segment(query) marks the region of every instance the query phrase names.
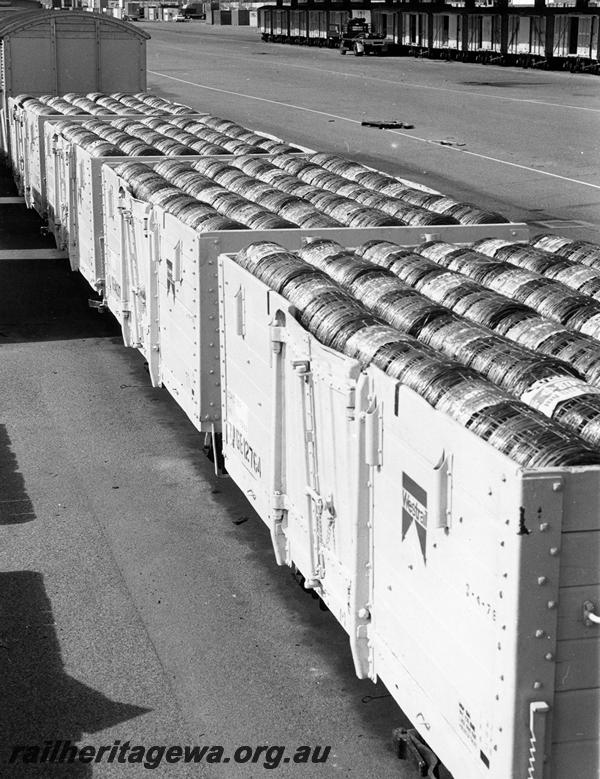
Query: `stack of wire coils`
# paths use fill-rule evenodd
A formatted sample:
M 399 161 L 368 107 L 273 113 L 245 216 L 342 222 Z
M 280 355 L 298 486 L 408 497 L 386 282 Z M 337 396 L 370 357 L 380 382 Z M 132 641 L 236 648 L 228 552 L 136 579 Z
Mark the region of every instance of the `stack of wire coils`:
M 578 240 L 573 240 L 563 237 L 547 234 L 543 234 L 536 237 L 530 244 L 535 248 L 542 249 L 562 257 L 591 267 L 600 268 L 600 247 L 594 243 Z
M 433 302 L 447 305 L 470 321 L 488 328 L 514 342 L 537 352 L 560 359 L 569 364 L 592 385 L 600 386 L 600 354 L 597 341 L 592 337 L 575 332 L 541 315 L 533 309 L 485 286 L 472 278 L 485 278 L 484 268 L 493 269 L 496 264 L 487 257 L 481 262 L 477 256 L 465 257 L 469 250 L 438 242 L 429 242 L 414 250 L 407 250 L 387 241 L 370 241 L 356 250 L 361 257 L 390 269 L 403 281 Z M 453 303 L 446 294 L 451 286 L 462 292 Z M 434 256 L 443 261 L 433 261 Z
M 16 103 L 25 107 L 30 111 L 41 114 L 92 115 L 120 115 L 124 114 L 146 116 L 153 114 L 171 114 L 175 115 L 186 114 L 195 114 L 195 108 L 163 99 L 149 93 L 141 93 L 134 95 L 123 93 L 116 93 L 108 94 L 96 92 L 86 94 L 68 93 L 60 96 L 52 95 L 43 95 L 34 97 L 26 94 L 18 95 L 15 99 Z
M 177 122 L 164 117 L 127 117 L 113 118 L 97 117 L 79 121 L 60 119 L 52 122 L 56 133 L 89 149 L 92 141 L 98 145 L 103 141 L 113 145 L 121 156 L 172 156 L 265 155 L 270 153 L 260 141 L 250 144 L 235 138 L 208 129 L 202 123 L 195 123 L 192 132 L 180 128 Z M 81 143 L 77 137 L 78 128 L 83 128 L 86 132 Z M 292 153 L 298 150 L 287 145 L 284 153 Z M 266 146 L 271 145 L 270 139 L 265 139 Z
M 491 224 L 508 222 L 506 218 L 497 213 L 484 210 L 467 203 L 462 203 L 432 192 L 424 191 L 416 188 L 408 182 L 400 181 L 395 178 L 339 156 L 318 151 L 310 157 L 310 162 L 323 167 L 347 181 L 353 182 L 376 193 L 386 195 L 423 209 L 428 212 L 453 221 L 449 223 L 474 224 Z M 448 223 L 443 221 L 435 221 L 428 224 L 437 224 Z
M 126 180 L 135 196 L 146 200 L 146 180 L 153 179 L 156 190 L 169 187 L 196 199 L 250 229 L 258 230 L 306 227 L 318 228 L 347 226 L 358 227 L 389 225 L 399 226 L 402 222 L 374 209 L 362 209 L 359 204 L 354 202 L 345 210 L 320 208 L 307 198 L 299 198 L 275 187 L 269 187 L 235 167 L 230 166 L 219 157 L 203 157 L 190 162 L 168 159 L 144 170 L 133 163 L 123 163 L 116 167 L 116 173 Z
M 363 285 L 367 296 L 373 295 L 369 277 L 372 272 L 377 283 L 387 276 L 382 270 L 346 253 L 336 259 L 340 252 L 334 243 L 322 241 L 306 246 L 303 252 L 310 262 L 274 243 L 260 242 L 252 244 L 236 256 L 238 263 L 288 300 L 296 309 L 300 323 L 322 343 L 360 361 L 363 366 L 375 365 L 411 388 L 436 408 L 447 414 L 520 464 L 531 468 L 597 462 L 600 455 L 578 435 L 549 419 L 488 380 L 475 370 L 439 353 L 407 332 L 401 332 L 368 309 L 355 295 Z M 565 381 L 579 381 L 568 368 L 555 361 L 552 367 Z M 436 313 L 430 305 L 428 314 L 446 316 L 439 306 Z M 425 324 L 427 302 L 418 313 Z M 320 267 L 326 268 L 341 280 L 341 285 Z
M 391 325 L 416 336 L 419 340 L 481 374 L 514 396 L 574 430 L 593 446 L 600 446 L 600 387 L 589 383 L 567 362 L 541 354 L 513 342 L 508 338 L 468 321 L 466 316 L 473 308 L 477 312 L 485 311 L 486 297 L 480 291 L 471 289 L 472 283 L 457 273 L 448 273 L 441 267 L 437 276 L 428 265 L 428 275 L 415 282 L 422 295 L 402 281 L 404 261 L 400 247 L 395 247 L 396 255 L 385 242 L 373 242 L 358 249 L 356 255 L 347 253 L 336 242 L 324 240 L 309 244 L 298 255 L 330 275 L 373 313 Z M 407 303 L 407 292 L 418 298 Z M 439 304 L 437 310 L 432 308 L 433 296 Z M 434 290 L 434 294 L 427 295 L 427 290 Z M 377 264 L 368 260 L 369 255 Z
M 485 239 L 457 252 L 457 247 L 439 242 L 421 248 L 418 252 L 451 269 L 458 268 L 462 274 L 476 279 L 484 286 L 508 296 L 534 309 L 545 317 L 564 325 L 569 329 L 596 337 L 600 336 L 600 301 L 594 289 L 600 274 L 592 268 L 573 263 L 569 272 L 565 273 L 565 264 L 572 261 L 540 250 L 528 245 L 514 244 L 496 239 Z M 559 281 L 543 273 L 530 269 L 526 266 L 541 267 L 550 274 L 561 273 L 564 281 Z M 591 291 L 591 296 L 578 290 L 579 285 Z M 487 259 L 488 265 L 487 272 L 484 265 Z

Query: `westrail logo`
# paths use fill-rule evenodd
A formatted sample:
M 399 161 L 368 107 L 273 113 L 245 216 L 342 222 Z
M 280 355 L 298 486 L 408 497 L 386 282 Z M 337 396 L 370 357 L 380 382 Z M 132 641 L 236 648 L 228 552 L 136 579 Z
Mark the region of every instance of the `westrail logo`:
M 424 560 L 426 562 L 427 511 L 427 492 L 405 473 L 403 471 L 402 478 L 402 540 L 404 540 L 411 525 L 414 522 Z

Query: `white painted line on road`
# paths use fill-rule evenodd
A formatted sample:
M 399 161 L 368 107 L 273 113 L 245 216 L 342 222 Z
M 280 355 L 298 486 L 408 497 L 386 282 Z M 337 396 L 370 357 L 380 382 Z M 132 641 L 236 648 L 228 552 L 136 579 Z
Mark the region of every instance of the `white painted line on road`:
M 500 164 L 520 169 L 537 174 L 543 175 L 590 188 L 600 190 L 600 185 L 571 178 L 558 174 L 503 160 L 482 154 L 451 146 L 440 145 L 438 141 L 426 139 L 396 130 L 381 130 L 378 132 L 390 132 L 412 140 L 433 145 L 443 150 L 458 152 L 464 154 Z M 149 70 L 148 73 L 178 82 L 204 89 L 247 99 L 254 100 L 292 109 L 304 111 L 355 124 L 361 125 L 360 121 L 314 109 L 265 98 L 214 87 L 207 86 L 159 72 Z
M 313 67 L 286 62 L 278 60 L 272 63 L 274 67 L 306 70 L 361 80 L 369 80 L 406 88 L 452 93 L 496 100 L 530 104 L 563 109 L 600 113 L 600 108 L 593 108 L 568 104 L 555 103 L 533 99 L 521 98 L 451 88 L 435 86 L 384 78 L 380 76 L 372 76 L 361 73 L 351 73 L 334 70 Z M 222 57 L 222 53 L 212 53 L 203 51 L 202 56 Z M 228 55 L 228 59 L 244 59 L 247 63 L 247 57 L 236 57 L 236 55 Z M 528 86 L 525 82 L 522 86 Z
M 438 146 L 445 150 L 458 152 L 464 154 L 500 164 L 528 171 L 534 173 L 547 176 L 571 183 L 580 185 L 594 189 L 600 190 L 600 185 L 598 185 L 564 176 L 558 174 L 503 160 L 479 153 L 469 151 L 463 148 L 451 146 L 440 145 L 438 141 L 433 141 L 419 138 L 394 130 L 389 130 L 386 132 L 391 132 L 409 138 Z
M 46 260 L 63 259 L 67 257 L 67 252 L 56 249 L 7 249 L 5 250 L 0 250 L 0 261 L 21 260 Z

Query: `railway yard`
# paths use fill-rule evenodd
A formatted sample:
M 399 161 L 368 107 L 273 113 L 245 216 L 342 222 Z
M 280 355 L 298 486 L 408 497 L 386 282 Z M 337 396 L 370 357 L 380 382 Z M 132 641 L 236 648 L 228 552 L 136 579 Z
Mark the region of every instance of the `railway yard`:
M 423 334 L 436 320 L 476 340 L 481 321 L 443 297 L 460 272 L 479 285 L 482 256 L 445 260 L 459 244 L 496 238 L 475 247 L 497 266 L 519 253 L 503 245 L 547 233 L 600 245 L 600 95 L 596 76 L 406 57 L 340 57 L 338 51 L 263 42 L 256 29 L 158 23 L 134 25 L 147 40 L 147 85 L 157 116 L 173 102 L 190 108 L 154 120 L 138 89 L 83 89 L 116 113 L 81 130 L 69 115 L 37 123 L 49 101 L 11 103 L 13 125 L 40 134 L 18 183 L 35 209 L 26 209 L 6 167 L 0 190 L 0 467 L 5 477 L 0 484 L 0 654 L 3 678 L 1 776 L 124 777 L 145 772 L 164 777 L 350 777 L 411 779 L 421 774 L 412 762 L 397 759 L 391 729 L 416 727 L 457 779 L 596 779 L 598 772 L 599 627 L 589 618 L 600 605 L 598 376 L 596 352 L 597 288 L 570 318 L 518 297 L 516 282 L 509 312 L 500 280 L 468 290 L 524 327 L 485 324 L 499 351 L 522 348 L 519 396 L 494 363 L 477 362 L 480 378 L 436 335 L 449 395 L 476 392 L 511 412 L 519 445 L 469 425 L 427 385 L 400 372 L 401 350 L 437 370 Z M 28 744 L 51 749 L 56 742 L 91 745 L 223 745 L 224 754 L 265 745 L 255 760 L 148 766 L 130 761 L 61 762 L 21 759 Z M 421 320 L 392 337 L 404 314 L 390 303 L 387 320 L 377 298 L 397 282 L 381 273 L 370 287 L 357 285 L 370 260 L 382 266 L 400 246 L 421 247 L 411 267 L 445 275 L 441 285 L 418 286 L 396 269 Z M 530 343 L 543 327 L 576 343 L 577 370 Z M 136 143 L 173 151 L 176 142 L 212 146 L 176 161 L 123 154 L 135 131 Z M 559 280 L 542 280 L 558 309 L 584 271 L 566 253 Z M 343 314 L 338 320 L 302 304 L 301 274 Z M 294 762 L 267 750 L 277 745 L 330 748 L 322 762 Z M 570 382 L 567 394 L 540 401 L 528 376 Z M 414 201 L 400 212 L 391 176 L 402 181 Z M 269 189 L 274 183 L 310 200 L 301 204 Z M 362 342 L 358 325 L 341 347 L 341 332 L 358 320 L 369 331 Z M 236 135 L 246 151 L 214 152 Z M 600 279 L 599 265 L 588 262 L 587 291 Z M 218 475 L 221 429 L 229 478 Z M 45 164 L 39 192 L 33 176 L 36 154 Z M 198 316 L 177 313 L 178 296 Z M 469 604 L 461 607 L 463 566 Z M 80 98 L 67 95 L 59 114 Z M 384 364 L 381 349 L 399 349 Z M 185 347 L 202 365 L 186 363 Z

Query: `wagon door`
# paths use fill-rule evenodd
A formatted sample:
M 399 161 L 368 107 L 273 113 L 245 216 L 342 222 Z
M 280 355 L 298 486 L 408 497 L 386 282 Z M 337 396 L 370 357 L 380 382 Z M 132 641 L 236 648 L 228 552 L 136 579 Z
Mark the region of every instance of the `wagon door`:
M 579 19 L 578 38 L 577 45 L 577 55 L 587 59 L 591 56 L 592 32 L 592 27 L 593 17 L 587 16 L 580 16 Z
M 529 16 L 522 16 L 519 21 L 517 49 L 517 53 L 522 54 L 528 54 L 530 46 L 530 36 L 531 20 Z
M 533 16 L 531 19 L 531 32 L 530 53 L 539 56 L 545 56 L 546 26 L 546 21 L 545 17 L 539 16 Z
M 567 57 L 569 50 L 569 30 L 568 17 L 564 15 L 558 15 L 554 17 L 554 36 L 553 55 L 556 57 Z

